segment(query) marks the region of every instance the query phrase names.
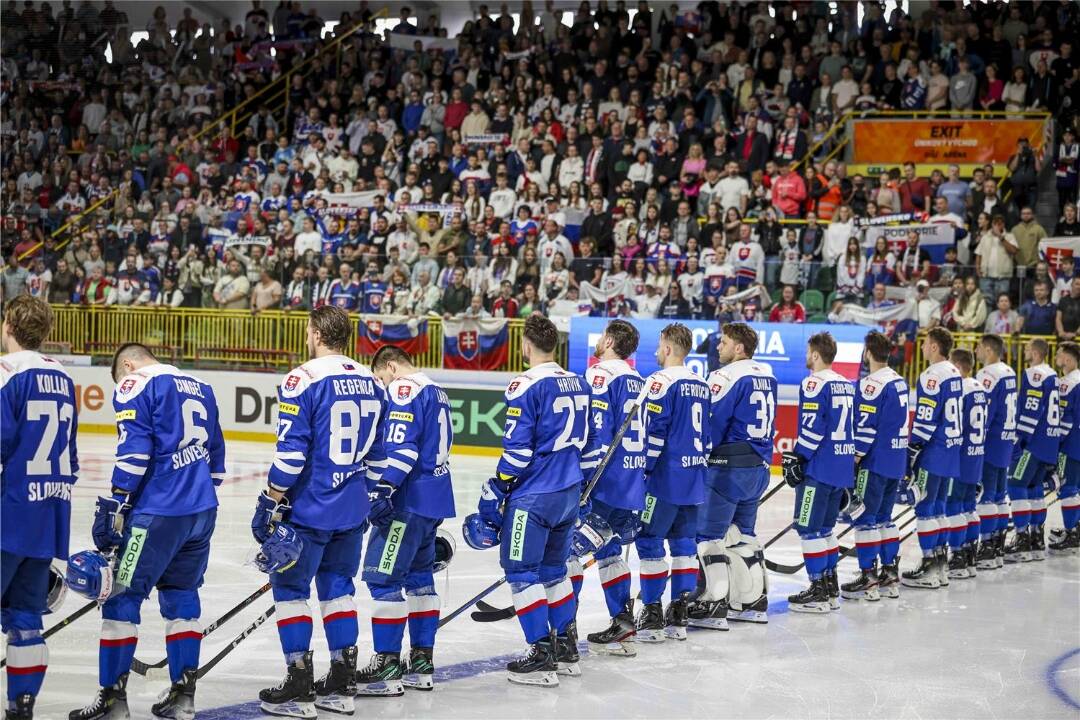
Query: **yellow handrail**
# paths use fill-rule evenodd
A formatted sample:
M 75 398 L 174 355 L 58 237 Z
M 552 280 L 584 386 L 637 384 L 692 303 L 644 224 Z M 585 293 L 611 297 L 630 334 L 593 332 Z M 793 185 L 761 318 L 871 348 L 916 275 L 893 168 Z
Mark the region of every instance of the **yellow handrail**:
M 124 342 L 138 342 L 161 349 L 184 363 L 213 363 L 234 368 L 268 368 L 306 360 L 306 312 L 271 310 L 254 315 L 251 311 L 202 308 L 164 308 L 108 306 L 53 305 L 54 325 L 49 341 L 68 345 L 73 353 L 108 357 Z M 414 355 L 417 367 L 438 368 L 443 366 L 443 318 L 427 317 L 427 350 Z M 508 360 L 502 370 L 523 372 L 524 367 L 520 349 L 524 319 L 508 320 Z M 386 316 L 353 314 L 354 333 L 365 320 L 385 320 Z M 563 341 L 557 351 L 557 359 L 565 365 L 567 348 Z M 364 361 L 369 357 L 350 352 Z

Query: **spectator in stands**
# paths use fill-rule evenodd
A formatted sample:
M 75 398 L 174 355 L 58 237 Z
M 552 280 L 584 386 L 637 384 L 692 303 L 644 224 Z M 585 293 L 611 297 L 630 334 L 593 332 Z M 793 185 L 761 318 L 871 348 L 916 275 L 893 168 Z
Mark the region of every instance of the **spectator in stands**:
M 981 331 L 985 325 L 987 313 L 987 303 L 978 286 L 977 278 L 969 275 L 964 280 L 964 298 L 962 307 L 955 314 L 956 328 L 962 332 L 972 332 Z
M 1059 208 L 1064 209 L 1068 204 L 1077 202 L 1077 192 L 1080 185 L 1080 144 L 1076 140 L 1075 131 L 1070 127 L 1066 127 L 1063 132 L 1062 141 L 1055 146 L 1054 164 Z
M 782 289 L 780 302 L 773 306 L 769 315 L 769 322 L 796 323 L 802 323 L 806 321 L 806 312 L 804 306 L 797 300 L 795 287 L 786 284 Z
M 260 271 L 259 280 L 255 285 L 252 292 L 251 307 L 253 314 L 257 314 L 265 310 L 277 308 L 280 306 L 284 292 L 280 282 L 273 277 L 268 269 L 264 267 Z
M 1080 276 L 1073 277 L 1070 294 L 1063 296 L 1058 306 L 1055 321 L 1055 330 L 1059 339 L 1068 340 L 1074 340 L 1080 328 Z
M 242 270 L 239 260 L 233 259 L 228 262 L 226 273 L 219 278 L 213 289 L 213 298 L 218 308 L 225 309 L 245 309 L 249 307 L 250 282 Z
M 1080 219 L 1078 215 L 1076 203 L 1068 203 L 1063 206 L 1063 212 L 1056 225 L 1055 230 L 1055 236 L 1080 236 Z
M 1005 336 L 1019 333 L 1022 325 L 1022 321 L 1018 313 L 1013 309 L 1009 294 L 1003 292 L 998 295 L 995 308 L 992 312 L 988 313 L 984 327 L 985 332 Z
M 1021 206 L 1020 215 L 1020 220 L 1011 230 L 1011 234 L 1015 237 L 1018 249 L 1014 258 L 1017 268 L 1025 268 L 1030 272 L 1034 267 L 1039 257 L 1038 246 L 1040 241 L 1047 237 L 1046 231 L 1035 218 L 1032 206 Z
M 1056 330 L 1056 323 L 1057 307 L 1050 299 L 1051 289 L 1047 280 L 1039 280 L 1034 283 L 1034 298 L 1024 303 L 1019 310 L 1021 318 L 1020 331 L 1030 335 L 1053 335 Z
M 1005 218 L 1001 215 L 994 215 L 989 229 L 981 234 L 975 252 L 977 270 L 983 295 L 996 297 L 1003 292 L 1007 292 L 1013 275 L 1014 259 L 1019 250 L 1019 244 L 1014 234 L 1005 230 Z

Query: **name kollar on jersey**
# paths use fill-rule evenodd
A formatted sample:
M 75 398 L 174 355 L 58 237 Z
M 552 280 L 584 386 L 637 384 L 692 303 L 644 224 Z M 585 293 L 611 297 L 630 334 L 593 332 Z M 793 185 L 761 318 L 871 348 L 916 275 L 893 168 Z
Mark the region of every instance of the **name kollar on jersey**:
M 49 374 L 42 373 L 35 376 L 37 389 L 39 393 L 63 395 L 69 398 L 72 393 L 71 386 L 69 378 L 61 375 Z

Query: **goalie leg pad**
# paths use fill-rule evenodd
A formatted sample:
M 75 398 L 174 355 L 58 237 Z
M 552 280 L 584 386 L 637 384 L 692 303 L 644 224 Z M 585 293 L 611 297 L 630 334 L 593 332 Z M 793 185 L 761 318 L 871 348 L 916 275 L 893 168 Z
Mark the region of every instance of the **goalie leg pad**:
M 728 532 L 726 553 L 729 560 L 730 586 L 729 594 L 731 608 L 738 609 L 753 604 L 766 594 L 767 586 L 763 549 L 756 537 L 741 534 L 735 527 Z
M 705 540 L 698 543 L 698 555 L 703 571 L 705 583 L 705 588 L 697 600 L 709 602 L 727 599 L 729 592 L 729 561 L 725 540 Z

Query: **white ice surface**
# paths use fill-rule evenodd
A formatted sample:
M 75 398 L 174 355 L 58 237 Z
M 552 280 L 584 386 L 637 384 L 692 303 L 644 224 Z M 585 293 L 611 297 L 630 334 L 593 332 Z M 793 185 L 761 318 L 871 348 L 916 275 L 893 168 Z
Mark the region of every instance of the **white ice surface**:
M 357 717 L 622 718 L 1079 718 L 1080 710 L 1080 558 L 1055 558 L 981 574 L 976 580 L 954 581 L 946 591 L 904 590 L 900 599 L 870 603 L 844 602 L 841 611 L 824 616 L 787 613 L 785 596 L 802 588 L 806 576 L 770 574 L 773 613 L 767 626 L 733 625 L 730 632 L 692 631 L 686 642 L 641 646 L 637 658 L 583 657 L 581 678 L 564 678 L 558 689 L 523 688 L 506 682 L 503 657 L 520 651 L 525 646 L 516 620 L 480 625 L 464 614 L 438 633 L 435 663 L 452 674 L 431 693 L 410 692 L 403 698 L 358 699 Z M 204 623 L 218 617 L 258 587 L 265 578 L 242 563 L 252 546 L 248 527 L 254 498 L 264 483 L 272 448 L 266 444 L 229 442 L 229 478 L 220 490 L 221 507 L 202 599 Z M 255 703 L 258 689 L 278 683 L 284 667 L 273 623 L 269 621 L 199 683 L 197 702 L 202 719 L 261 717 Z M 89 701 L 97 687 L 97 614 L 87 615 L 49 640 L 49 670 L 38 705 L 38 718 L 66 718 L 68 711 Z M 72 551 L 88 547 L 93 498 L 107 488 L 115 441 L 104 435 L 84 435 L 79 438 L 82 474 L 73 498 Z M 444 615 L 499 577 L 497 552 L 471 551 L 460 538 L 460 520 L 445 523 L 458 538 L 458 554 L 449 572 L 436 578 Z M 455 456 L 452 462 L 459 517 L 474 509 L 481 481 L 494 470 L 495 459 Z M 137 656 L 148 663 L 164 658 L 164 627 L 153 595 L 145 605 Z M 582 636 L 608 624 L 596 571 L 588 570 L 578 619 Z M 762 507 L 758 535 L 765 541 L 790 522 L 792 495 L 786 488 Z M 203 642 L 203 661 L 212 656 L 270 604 L 268 595 Z M 149 718 L 149 704 L 168 682 L 131 676 L 129 700 L 134 718 Z M 358 580 L 361 662 L 371 651 L 369 595 Z M 801 561 L 797 537 L 791 532 L 768 551 L 768 558 L 792 564 Z M 316 620 L 313 640 L 317 675 L 326 670 L 327 654 L 320 623 Z M 46 618 L 46 628 L 82 605 L 83 599 L 70 594 L 60 613 Z M 914 538 L 904 543 L 902 567 L 911 564 L 917 551 Z M 842 582 L 854 575 L 855 561 L 849 558 L 840 564 Z M 510 604 L 505 587 L 487 599 L 497 606 Z M 1048 527 L 1061 526 L 1057 506 L 1051 508 Z

